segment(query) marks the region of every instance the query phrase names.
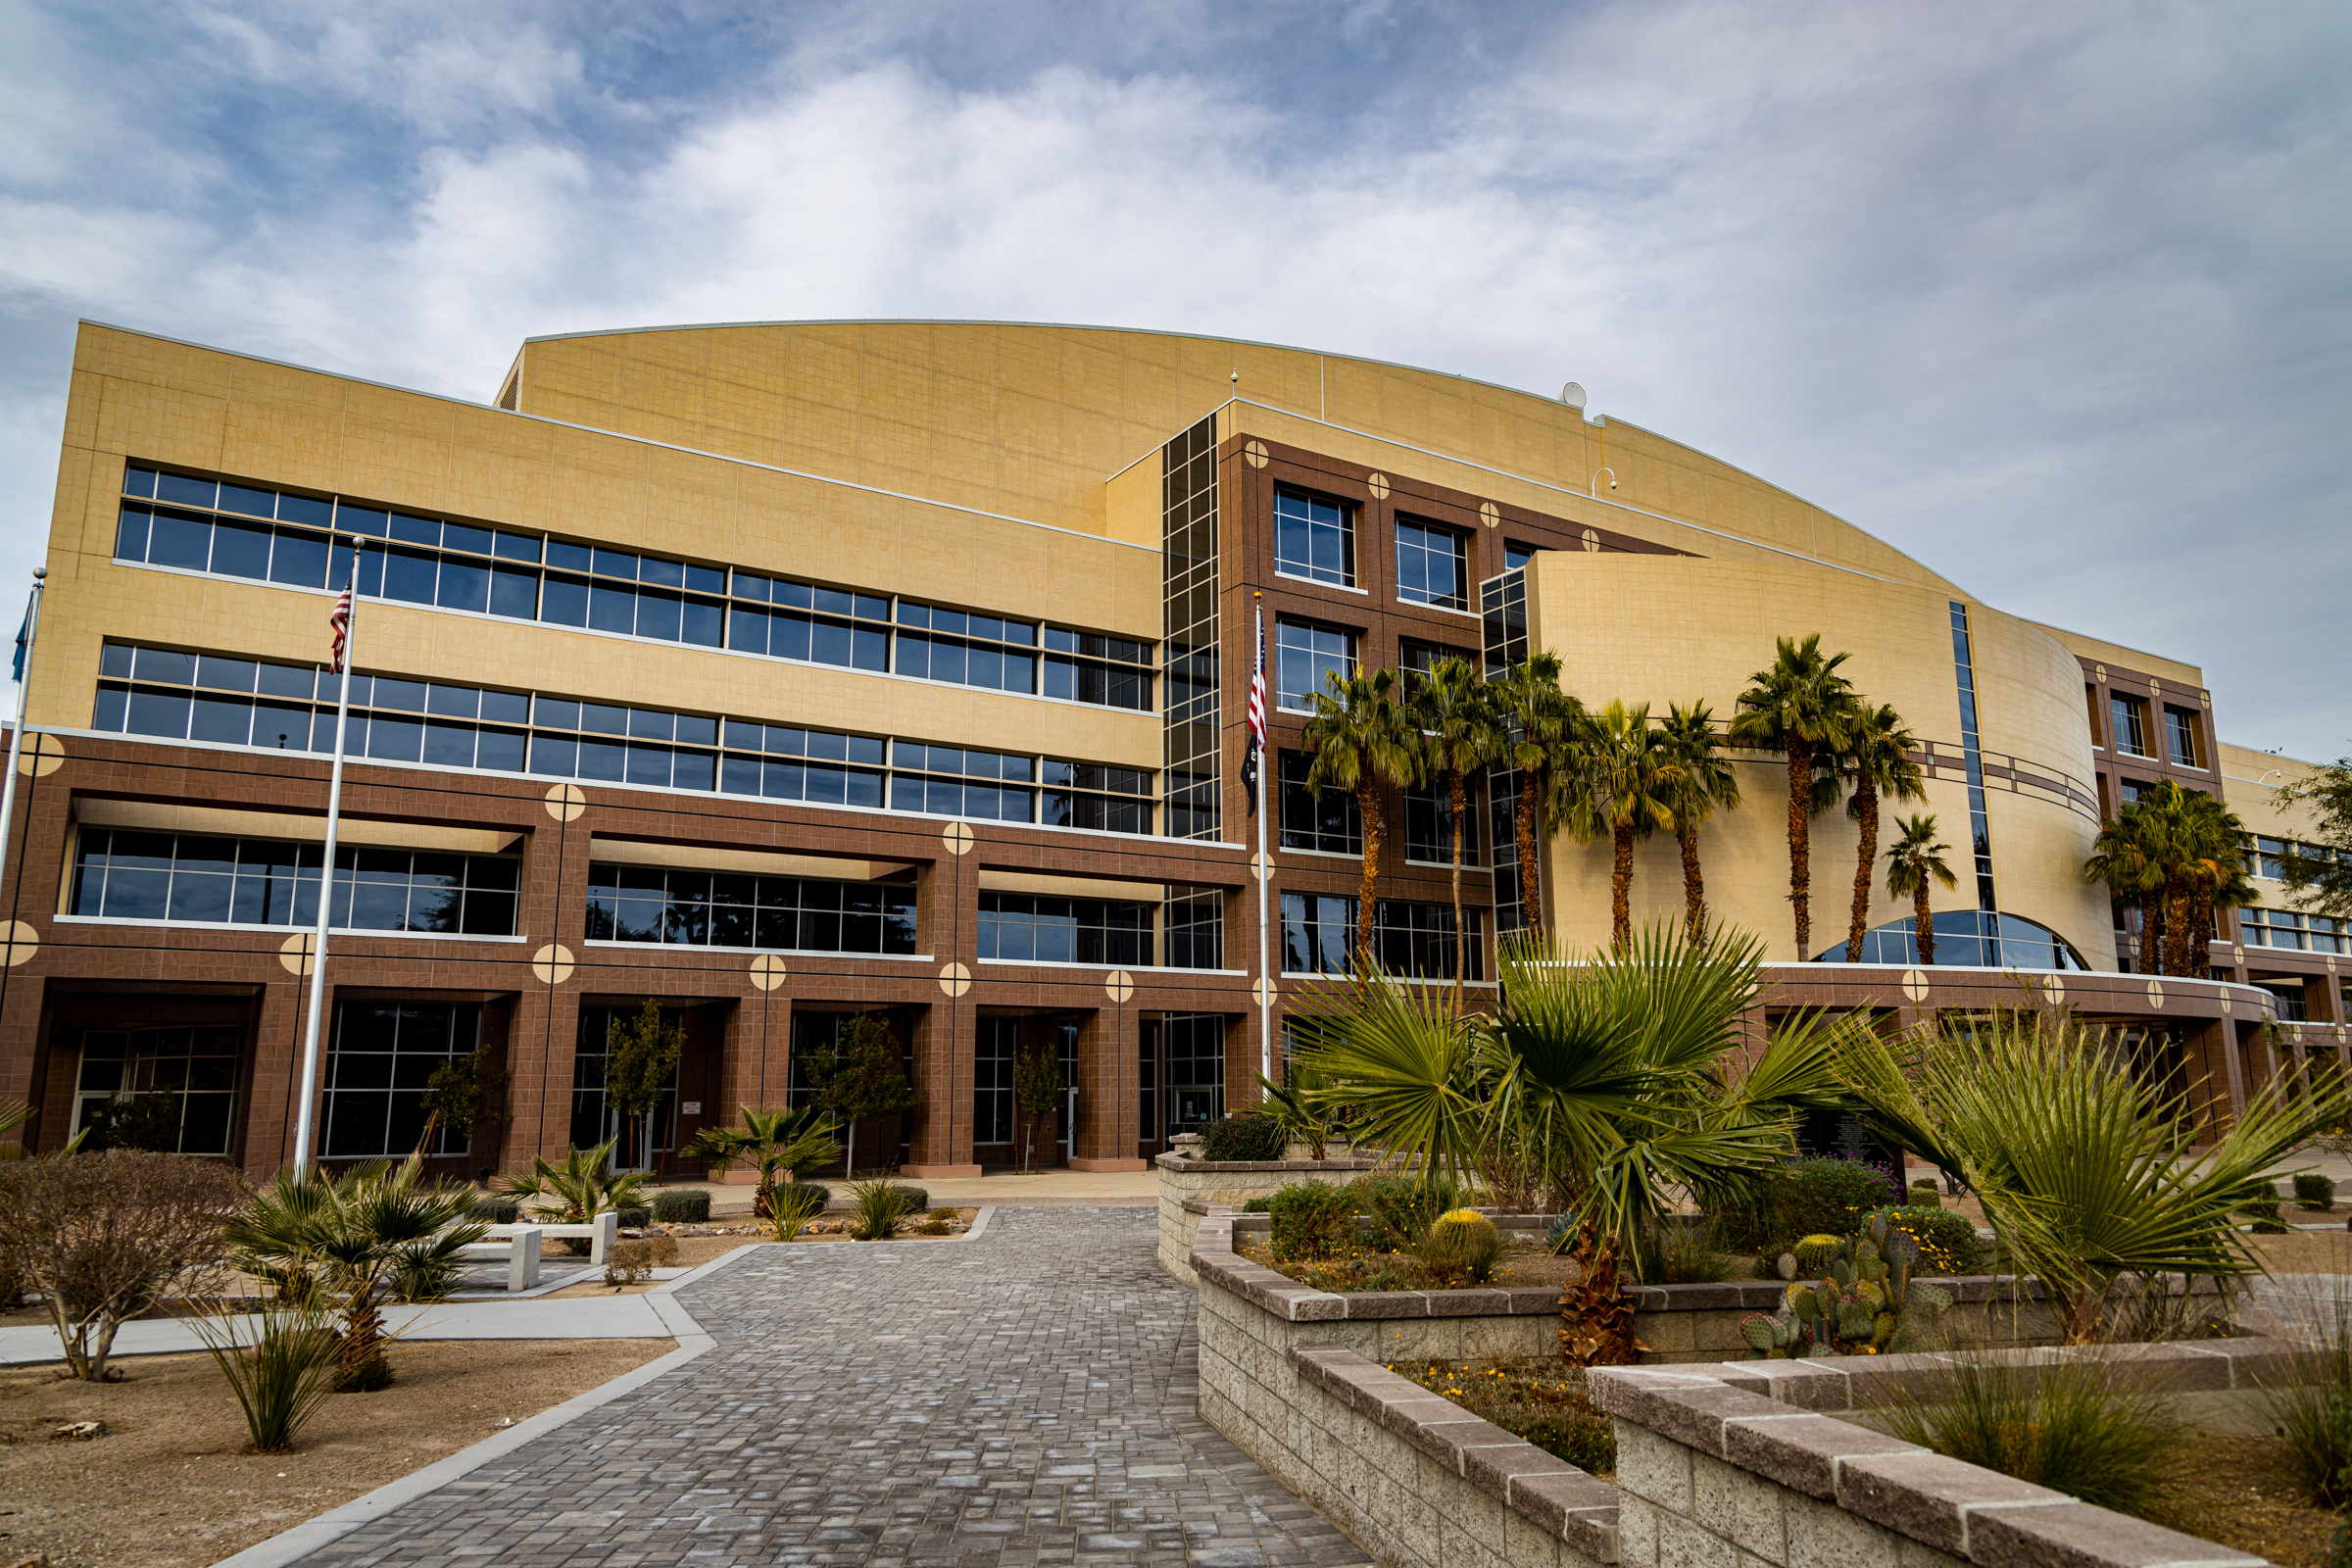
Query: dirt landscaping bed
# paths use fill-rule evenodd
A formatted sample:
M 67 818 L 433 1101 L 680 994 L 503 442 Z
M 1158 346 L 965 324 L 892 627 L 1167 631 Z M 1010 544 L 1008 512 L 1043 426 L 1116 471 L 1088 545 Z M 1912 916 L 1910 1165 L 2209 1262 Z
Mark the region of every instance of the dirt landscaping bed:
M 206 1354 L 139 1356 L 117 1359 L 122 1382 L 94 1385 L 61 1379 L 53 1366 L 0 1369 L 0 1563 L 42 1550 L 61 1568 L 201 1568 L 494 1434 L 502 1427 L 571 1398 L 676 1348 L 668 1340 L 423 1342 L 396 1347 L 394 1387 L 376 1394 L 336 1396 L 306 1429 L 294 1454 L 247 1454 L 245 1425 L 220 1371 Z M 78 1443 L 50 1440 L 57 1426 L 99 1421 L 110 1435 Z
M 1275 1261 L 1264 1234 L 1236 1234 L 1234 1241 L 1235 1251 L 1251 1262 L 1273 1269 L 1311 1288 L 1332 1293 L 1418 1291 L 1446 1288 L 1431 1284 L 1426 1271 L 1409 1253 L 1351 1251 L 1333 1258 Z M 1465 1289 L 1565 1287 L 1582 1279 L 1582 1269 L 1573 1259 L 1554 1255 L 1541 1244 L 1521 1243 L 1504 1247 L 1489 1283 Z

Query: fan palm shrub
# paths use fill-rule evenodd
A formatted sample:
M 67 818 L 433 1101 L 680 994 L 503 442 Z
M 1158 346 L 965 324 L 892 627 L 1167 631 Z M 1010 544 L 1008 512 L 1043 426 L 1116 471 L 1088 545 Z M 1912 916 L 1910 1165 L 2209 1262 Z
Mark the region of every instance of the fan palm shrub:
M 754 1212 L 763 1220 L 772 1220 L 779 1174 L 789 1182 L 805 1169 L 827 1163 L 843 1150 L 833 1136 L 839 1126 L 819 1107 L 812 1104 L 796 1109 L 740 1107 L 744 1124 L 739 1128 L 709 1126 L 700 1131 L 685 1152 L 690 1155 L 720 1161 L 748 1160 L 757 1173 Z
M 1738 745 L 1779 753 L 1786 759 L 1789 877 L 1796 956 L 1801 960 L 1811 956 L 1809 831 L 1810 816 L 1835 801 L 1835 785 L 1824 795 L 1815 786 L 1831 782 L 1822 776 L 1844 743 L 1846 729 L 1856 706 L 1851 682 L 1837 671 L 1848 654 L 1824 655 L 1816 632 L 1800 642 L 1778 638 L 1775 663 L 1750 675 L 1750 687 L 1740 695 L 1730 736 Z
M 1456 948 L 1452 999 L 1455 1012 L 1461 1011 L 1463 975 L 1466 959 L 1460 886 L 1464 826 L 1468 811 L 1468 779 L 1499 756 L 1509 743 L 1472 664 L 1464 659 L 1449 658 L 1438 661 L 1426 673 L 1407 679 L 1406 717 L 1420 738 L 1426 771 L 1443 783 L 1448 803 L 1450 822 L 1450 888 Z
M 2182 1275 L 2234 1284 L 2264 1270 L 2263 1257 L 2233 1222 L 2233 1212 L 2266 1196 L 2277 1201 L 2271 1170 L 2321 1127 L 2345 1114 L 2341 1088 L 2320 1095 L 2280 1082 L 2258 1091 L 2216 1144 L 2192 1158 L 2188 1152 L 2194 1127 L 2186 1095 L 2141 1081 L 2120 1045 L 2094 1026 L 2022 1010 L 1997 1012 L 1952 1032 L 1927 1035 L 1909 1070 L 1858 1085 L 1891 1124 L 1909 1130 L 1896 1140 L 1956 1170 L 1978 1196 L 1998 1243 L 2021 1272 L 2038 1276 L 2052 1297 L 2067 1344 L 2088 1344 L 2103 1339 L 2116 1287 L 2125 1276 Z
M 1838 755 L 1839 771 L 1852 787 L 1846 814 L 1858 824 L 1859 844 L 1846 949 L 1848 962 L 1859 963 L 1868 923 L 1874 868 L 1878 858 L 1881 798 L 1901 802 L 1924 801 L 1923 774 L 1909 754 L 1920 745 L 1891 705 L 1858 706 L 1849 717 L 1845 742 Z
M 1936 964 L 1934 917 L 1930 903 L 1933 882 L 1948 890 L 1957 888 L 1957 878 L 1942 858 L 1948 847 L 1937 840 L 1936 818 L 1932 814 L 1915 814 L 1897 821 L 1898 839 L 1886 852 L 1886 885 L 1889 896 L 1912 900 L 1915 946 L 1919 963 L 1928 967 Z
M 1424 775 L 1420 737 L 1396 701 L 1397 677 L 1394 670 L 1382 669 L 1340 677 L 1336 672 L 1326 674 L 1327 690 L 1311 694 L 1314 710 L 1303 730 L 1303 742 L 1312 755 L 1306 785 L 1310 792 L 1336 788 L 1356 797 L 1362 829 L 1362 885 L 1357 913 L 1357 951 L 1362 963 L 1376 963 L 1377 885 L 1386 834 L 1380 788 L 1416 782 Z
M 1703 874 L 1698 848 L 1699 828 L 1716 809 L 1734 809 L 1741 803 L 1737 771 L 1723 752 L 1710 708 L 1701 701 L 1687 707 L 1675 703 L 1661 728 L 1662 742 L 1680 769 L 1680 776 L 1669 785 L 1668 796 L 1682 865 L 1686 910 L 1685 939 L 1693 946 L 1704 944 L 1707 924 Z
M 585 1224 L 604 1211 L 646 1206 L 645 1175 L 635 1172 L 614 1172 L 610 1165 L 614 1143 L 610 1140 L 586 1151 L 572 1147 L 560 1166 L 535 1156 L 531 1172 L 506 1177 L 501 1184 L 504 1192 L 520 1200 L 535 1217 L 549 1223 Z
M 1286 1067 L 1286 1083 L 1278 1085 L 1261 1074 L 1259 1078 L 1261 1097 L 1258 1113 L 1278 1124 L 1288 1145 L 1294 1143 L 1306 1145 L 1311 1160 L 1326 1160 L 1330 1144 L 1343 1136 L 1340 1120 L 1318 1092 L 1326 1087 L 1319 1075 L 1293 1062 Z
M 276 1286 L 287 1298 L 336 1305 L 342 1321 L 334 1385 L 339 1392 L 367 1392 L 388 1386 L 393 1376 L 384 1348 L 382 1307 L 392 1299 L 435 1299 L 453 1279 L 460 1249 L 483 1237 L 488 1226 L 470 1214 L 476 1197 L 468 1187 L 436 1185 L 425 1178 L 421 1155 L 414 1154 L 402 1162 L 367 1164 L 335 1175 L 316 1166 L 305 1176 L 283 1171 L 224 1226 L 222 1235 L 238 1267 Z

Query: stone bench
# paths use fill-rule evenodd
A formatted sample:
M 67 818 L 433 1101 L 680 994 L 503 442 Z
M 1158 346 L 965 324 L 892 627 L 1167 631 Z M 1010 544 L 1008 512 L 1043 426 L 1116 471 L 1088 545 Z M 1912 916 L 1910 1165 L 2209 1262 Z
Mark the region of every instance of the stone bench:
M 486 1234 L 489 1239 L 501 1239 L 522 1229 L 532 1229 L 547 1239 L 588 1240 L 591 1244 L 590 1262 L 602 1266 L 617 1238 L 619 1216 L 616 1211 L 608 1210 L 594 1216 L 588 1223 L 566 1224 L 527 1221 L 513 1225 L 492 1225 Z
M 541 1276 L 542 1236 L 547 1228 L 535 1225 L 494 1226 L 489 1236 L 496 1237 L 458 1248 L 458 1256 L 470 1260 L 505 1260 L 508 1269 L 507 1288 L 508 1292 L 519 1292 L 538 1286 Z

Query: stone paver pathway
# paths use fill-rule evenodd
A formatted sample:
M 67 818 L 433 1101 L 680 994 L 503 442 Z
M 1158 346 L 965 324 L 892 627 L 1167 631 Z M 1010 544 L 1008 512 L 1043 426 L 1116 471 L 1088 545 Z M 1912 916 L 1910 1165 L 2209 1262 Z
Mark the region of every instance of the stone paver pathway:
M 1210 1568 L 1364 1563 L 1363 1553 L 1194 1413 L 1193 1295 L 1157 1269 L 1154 1210 L 1108 1208 L 999 1209 L 985 1234 L 965 1244 L 764 1248 L 687 1287 L 679 1298 L 716 1342 L 716 1348 L 612 1403 L 339 1539 L 303 1560 L 306 1568 L 405 1564 L 794 1564 L 994 1565 L 1137 1563 Z

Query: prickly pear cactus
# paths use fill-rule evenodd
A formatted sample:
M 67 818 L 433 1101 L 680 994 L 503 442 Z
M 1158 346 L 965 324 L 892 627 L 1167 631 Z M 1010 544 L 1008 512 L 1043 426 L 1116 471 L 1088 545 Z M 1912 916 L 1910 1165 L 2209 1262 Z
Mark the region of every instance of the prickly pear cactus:
M 1948 1292 L 1913 1284 L 1914 1242 L 1880 1219 L 1873 1221 L 1863 1234 L 1849 1239 L 1805 1238 L 1797 1254 L 1783 1257 L 1782 1276 L 1788 1282 L 1780 1315 L 1752 1314 L 1741 1323 L 1742 1336 L 1758 1358 L 1797 1358 L 1840 1354 L 1891 1353 L 1916 1348 L 1952 1301 Z M 1820 1276 L 1798 1280 L 1798 1265 L 1809 1251 Z M 1815 1244 L 1832 1243 L 1826 1254 Z

